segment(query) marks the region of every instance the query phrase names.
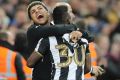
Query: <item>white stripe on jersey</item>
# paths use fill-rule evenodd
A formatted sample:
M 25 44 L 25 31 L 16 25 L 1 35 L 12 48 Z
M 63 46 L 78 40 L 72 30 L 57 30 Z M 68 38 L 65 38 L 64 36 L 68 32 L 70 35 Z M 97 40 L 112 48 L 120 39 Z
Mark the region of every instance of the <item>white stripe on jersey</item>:
M 77 66 L 73 59 L 73 58 L 72 56 L 72 61 L 70 65 L 69 64 L 69 69 L 68 76 L 67 80 L 76 80 L 76 74 Z M 68 51 L 69 55 L 71 52 L 69 49 Z M 72 54 L 73 54 L 73 53 L 72 52 Z
M 38 42 L 36 48 L 35 46 L 35 50 L 37 53 L 42 40 L 44 39 L 42 37 Z
M 50 44 L 50 48 L 53 58 L 55 64 L 56 72 L 55 73 L 54 80 L 58 80 L 60 76 L 60 75 L 61 70 L 60 72 L 61 68 L 57 66 L 57 63 L 61 63 L 60 62 L 59 50 L 54 47 L 57 45 L 58 45 L 56 38 L 57 37 L 49 37 Z
M 82 80 L 84 80 L 85 76 L 84 78 L 84 65 L 82 65 Z
M 81 38 L 81 41 L 87 43 L 84 45 L 84 46 L 86 50 L 87 45 L 86 44 L 88 44 L 88 40 L 84 38 Z M 84 80 L 85 76 L 84 78 L 84 65 L 82 65 L 82 80 Z

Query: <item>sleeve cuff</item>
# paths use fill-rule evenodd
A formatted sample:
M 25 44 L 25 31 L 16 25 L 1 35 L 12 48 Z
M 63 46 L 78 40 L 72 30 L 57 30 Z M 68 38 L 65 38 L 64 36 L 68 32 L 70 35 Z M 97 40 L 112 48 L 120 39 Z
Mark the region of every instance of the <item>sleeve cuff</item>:
M 36 53 L 40 56 L 43 57 L 43 56 L 40 52 L 34 51 Z

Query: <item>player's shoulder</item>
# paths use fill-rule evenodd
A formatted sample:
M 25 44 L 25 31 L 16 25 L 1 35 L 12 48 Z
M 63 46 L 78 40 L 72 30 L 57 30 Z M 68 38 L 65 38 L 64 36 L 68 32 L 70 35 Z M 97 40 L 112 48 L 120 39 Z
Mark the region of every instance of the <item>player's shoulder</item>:
M 32 23 L 28 29 L 28 31 L 29 31 L 35 28 L 35 25 L 33 24 Z
M 35 33 L 33 32 L 38 28 L 36 27 L 40 27 L 34 24 L 31 24 L 27 31 L 27 34 Z
M 39 40 L 40 42 L 45 44 L 49 43 L 49 37 L 45 37 L 47 38 L 42 38 Z

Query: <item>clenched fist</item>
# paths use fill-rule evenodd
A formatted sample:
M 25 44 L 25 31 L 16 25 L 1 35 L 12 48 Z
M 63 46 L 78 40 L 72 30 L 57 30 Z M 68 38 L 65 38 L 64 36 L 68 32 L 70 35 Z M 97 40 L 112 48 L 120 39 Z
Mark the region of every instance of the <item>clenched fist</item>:
M 75 43 L 82 37 L 82 33 L 79 31 L 74 31 L 70 33 L 70 40 Z

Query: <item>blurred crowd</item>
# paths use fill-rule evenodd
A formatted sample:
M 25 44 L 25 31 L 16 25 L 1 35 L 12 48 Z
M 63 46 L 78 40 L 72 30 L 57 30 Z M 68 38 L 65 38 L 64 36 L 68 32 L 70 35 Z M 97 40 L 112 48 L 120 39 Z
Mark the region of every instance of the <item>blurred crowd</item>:
M 51 13 L 52 15 L 52 11 L 55 4 L 56 3 L 60 1 L 68 2 L 72 7 L 74 15 L 75 15 L 74 21 L 76 21 L 80 20 L 84 22 L 86 26 L 84 27 L 89 33 L 91 35 L 94 37 L 94 44 L 93 44 L 95 48 L 97 58 L 96 61 L 97 65 L 104 65 L 104 67 L 106 70 L 106 71 L 102 78 L 104 77 L 104 80 L 120 80 L 120 0 L 42 0 L 46 5 Z M 0 0 L 0 31 L 1 31 L 5 30 L 8 34 L 9 33 L 7 41 L 9 43 L 10 47 L 10 49 L 19 52 L 26 60 L 30 53 L 28 51 L 26 35 L 27 30 L 30 26 L 32 22 L 29 19 L 27 13 L 27 5 L 32 1 L 36 1 L 34 0 Z M 103 80 L 101 79 L 99 78 L 99 80 Z M 41 0 L 37 0 L 39 1 Z

